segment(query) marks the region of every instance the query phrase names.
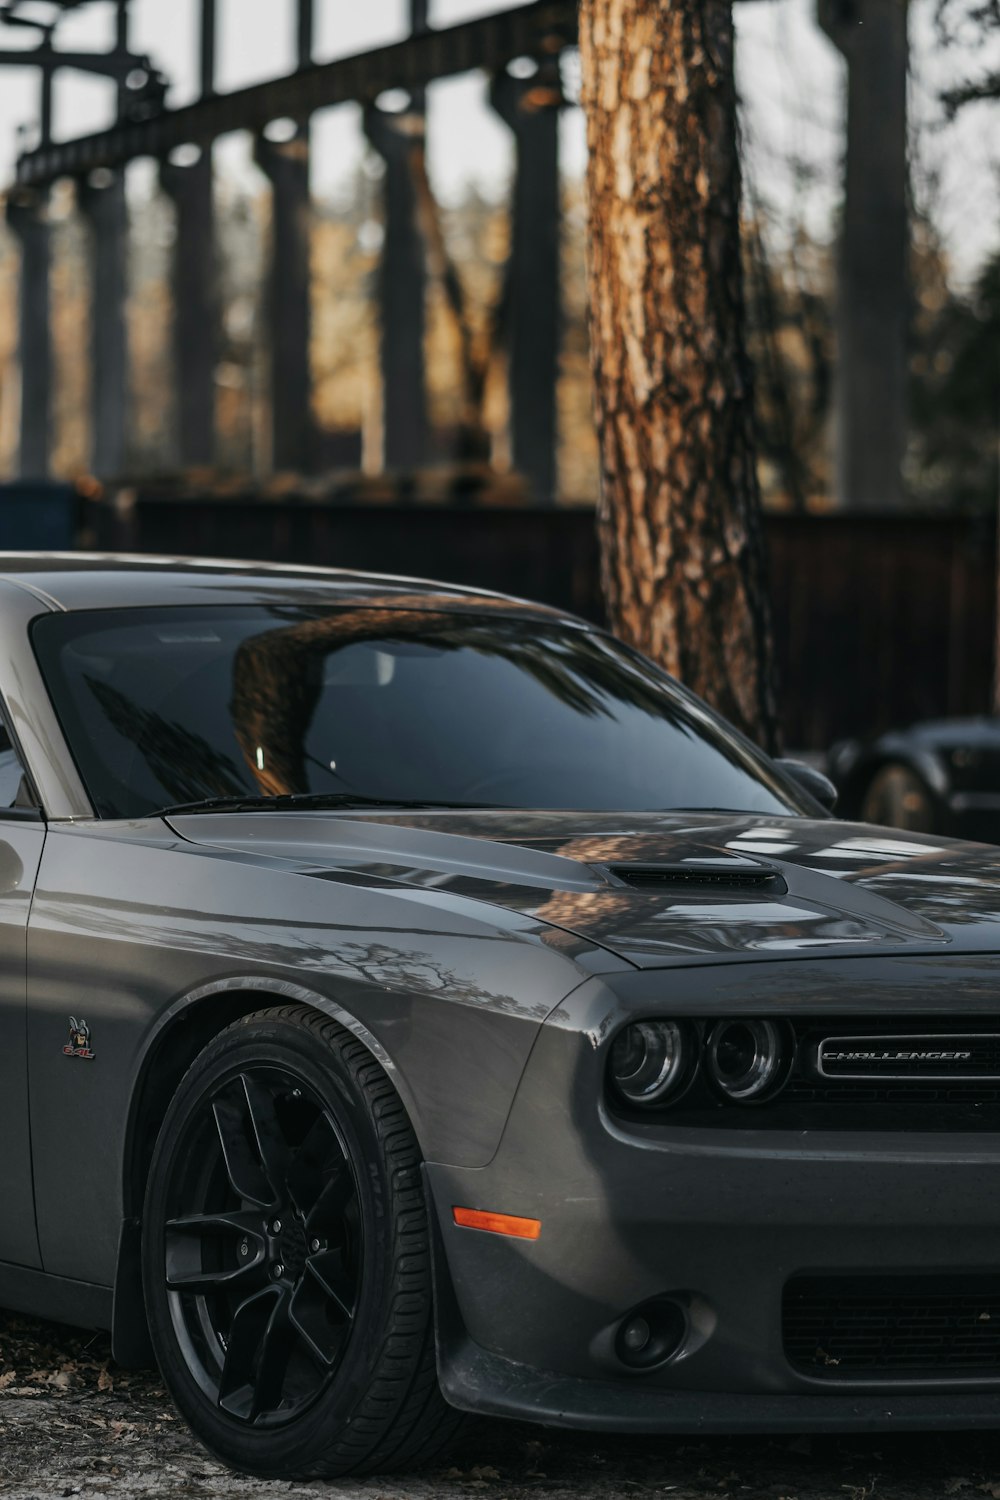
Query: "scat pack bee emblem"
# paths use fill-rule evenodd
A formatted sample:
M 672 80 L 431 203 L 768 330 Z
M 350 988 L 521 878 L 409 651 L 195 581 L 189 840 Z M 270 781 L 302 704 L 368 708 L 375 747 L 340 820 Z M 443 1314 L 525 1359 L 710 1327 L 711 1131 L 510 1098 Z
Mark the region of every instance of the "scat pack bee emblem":
M 94 1060 L 95 1054 L 91 1047 L 91 1036 L 90 1029 L 85 1020 L 78 1020 L 71 1016 L 69 1021 L 70 1033 L 70 1040 L 63 1048 L 63 1056 L 74 1057 L 86 1060 Z

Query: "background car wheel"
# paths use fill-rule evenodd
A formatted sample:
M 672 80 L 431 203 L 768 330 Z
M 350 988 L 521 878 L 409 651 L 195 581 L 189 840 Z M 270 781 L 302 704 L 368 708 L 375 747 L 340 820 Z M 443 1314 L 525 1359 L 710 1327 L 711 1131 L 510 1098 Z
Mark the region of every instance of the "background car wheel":
M 233 1467 L 266 1477 L 332 1476 L 403 1467 L 434 1457 L 454 1435 L 462 1418 L 440 1397 L 435 1366 L 428 1217 L 417 1142 L 402 1103 L 382 1069 L 358 1040 L 336 1024 L 300 1007 L 254 1013 L 229 1027 L 193 1062 L 167 1112 L 151 1164 L 143 1227 L 143 1276 L 151 1335 L 163 1376 L 185 1418 L 210 1449 Z
M 882 767 L 875 775 L 864 793 L 860 813 L 863 821 L 919 832 L 932 833 L 936 831 L 937 817 L 933 796 L 924 780 L 907 766 L 899 763 L 891 763 Z

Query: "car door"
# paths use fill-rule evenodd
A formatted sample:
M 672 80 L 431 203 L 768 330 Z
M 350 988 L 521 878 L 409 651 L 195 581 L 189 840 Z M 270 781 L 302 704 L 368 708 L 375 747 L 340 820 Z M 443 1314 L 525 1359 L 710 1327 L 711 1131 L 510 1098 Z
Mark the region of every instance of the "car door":
M 27 1075 L 26 947 L 28 917 L 45 837 L 45 826 L 34 803 L 27 778 L 5 723 L 0 717 L 0 1204 L 0 1262 L 34 1268 L 40 1266 L 33 1197 Z

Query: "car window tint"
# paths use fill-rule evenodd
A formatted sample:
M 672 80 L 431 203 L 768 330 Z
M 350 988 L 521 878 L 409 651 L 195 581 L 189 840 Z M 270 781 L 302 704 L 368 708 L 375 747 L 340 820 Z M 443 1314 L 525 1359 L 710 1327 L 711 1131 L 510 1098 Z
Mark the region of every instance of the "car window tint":
M 535 808 L 625 811 L 715 807 L 769 813 L 801 810 L 772 765 L 651 664 L 596 631 L 490 614 L 403 609 L 378 601 L 353 608 L 321 611 L 284 606 L 82 612 L 41 618 L 32 630 L 39 660 L 85 783 L 103 816 L 136 816 L 171 803 L 248 793 L 329 792 L 392 799 Z

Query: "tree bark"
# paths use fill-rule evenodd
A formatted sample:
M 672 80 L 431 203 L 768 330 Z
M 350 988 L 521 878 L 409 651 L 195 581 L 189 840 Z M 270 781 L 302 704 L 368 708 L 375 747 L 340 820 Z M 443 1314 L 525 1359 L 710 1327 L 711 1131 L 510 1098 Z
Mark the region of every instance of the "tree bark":
M 778 745 L 769 612 L 754 445 L 752 379 L 744 339 L 744 308 L 739 239 L 740 176 L 737 150 L 731 0 L 581 0 L 580 41 L 589 151 L 589 263 L 592 361 L 603 480 L 598 516 L 604 587 L 612 626 L 621 637 L 651 656 L 767 749 Z

